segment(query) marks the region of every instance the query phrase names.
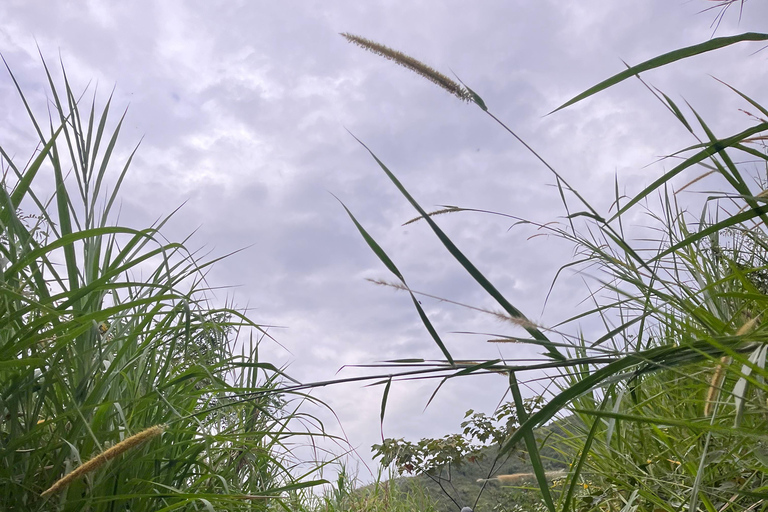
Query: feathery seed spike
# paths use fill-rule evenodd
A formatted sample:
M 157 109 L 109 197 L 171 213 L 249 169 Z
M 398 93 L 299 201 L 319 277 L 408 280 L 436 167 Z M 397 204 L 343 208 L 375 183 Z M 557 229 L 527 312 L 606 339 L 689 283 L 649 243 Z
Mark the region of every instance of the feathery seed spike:
M 341 33 L 341 35 L 350 42 L 387 59 L 392 60 L 398 64 L 411 70 L 436 84 L 463 101 L 471 101 L 471 95 L 469 91 L 450 78 L 418 60 L 403 53 L 388 47 L 362 37 L 347 33 Z

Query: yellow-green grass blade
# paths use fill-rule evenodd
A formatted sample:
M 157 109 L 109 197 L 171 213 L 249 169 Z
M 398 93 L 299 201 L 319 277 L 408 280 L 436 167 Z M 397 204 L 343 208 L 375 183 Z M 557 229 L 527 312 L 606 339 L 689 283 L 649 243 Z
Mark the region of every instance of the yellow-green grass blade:
M 382 441 L 384 441 L 384 437 L 383 426 L 386 408 L 388 398 L 392 382 L 392 375 L 387 380 L 383 393 L 382 397 L 380 413 L 380 428 Z
M 685 345 L 656 347 L 629 354 L 590 372 L 585 372 L 586 376 L 571 385 L 553 398 L 537 412 L 530 416 L 499 450 L 502 455 L 509 452 L 527 431 L 531 431 L 549 420 L 566 407 L 571 401 L 601 385 L 663 368 L 705 360 L 722 354 L 723 350 L 713 346 L 710 339 Z M 628 369 L 639 365 L 638 370 L 627 373 Z M 571 361 L 555 363 L 561 366 L 571 363 Z M 735 345 L 741 341 L 735 338 L 731 343 Z M 584 363 L 590 362 L 588 357 Z M 596 361 L 604 361 L 600 357 Z
M 595 438 L 601 425 L 600 419 L 595 418 L 581 448 L 581 452 L 576 463 L 572 468 L 569 475 L 569 482 L 568 489 L 562 501 L 562 512 L 568 512 L 572 505 L 573 497 L 579 482 L 579 477 L 591 453 L 591 448 Z M 601 411 L 607 403 L 607 398 L 610 394 L 610 389 L 601 403 Z M 615 388 L 612 385 L 611 390 Z
M 731 425 L 726 426 L 722 425 L 712 424 L 710 418 L 702 418 L 694 420 L 688 420 L 672 417 L 650 416 L 602 411 L 591 409 L 574 408 L 574 412 L 595 416 L 601 418 L 614 418 L 622 421 L 644 423 L 674 427 L 679 427 L 701 432 L 710 432 L 725 435 L 730 437 L 737 436 L 742 436 L 750 439 L 761 440 L 765 440 L 765 433 L 756 429 L 748 428 L 735 428 Z
M 715 77 L 712 77 L 717 81 L 729 88 L 734 92 L 747 101 L 754 107 L 758 109 L 763 115 L 768 116 L 768 110 L 760 104 L 748 96 L 727 83 Z
M 14 208 L 18 208 L 24 198 L 27 194 L 33 181 L 56 141 L 64 126 L 62 125 L 56 129 L 39 154 L 28 168 L 23 173 L 19 181 L 14 188 L 10 195 L 11 201 Z M 1 221 L 5 227 L 8 223 L 9 219 L 9 212 L 3 211 Z M 1 153 L 6 160 L 11 160 L 4 150 L 0 149 Z

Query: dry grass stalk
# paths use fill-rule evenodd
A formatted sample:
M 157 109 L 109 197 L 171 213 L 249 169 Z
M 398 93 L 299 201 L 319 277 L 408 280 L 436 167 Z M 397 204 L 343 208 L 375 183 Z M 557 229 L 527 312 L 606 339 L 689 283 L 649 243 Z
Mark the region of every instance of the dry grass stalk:
M 371 52 L 393 61 L 400 65 L 409 69 L 431 81 L 463 101 L 470 101 L 471 96 L 468 90 L 450 78 L 414 58 L 396 50 L 359 36 L 347 33 L 341 33 L 342 36 L 349 41 Z
M 458 306 L 491 315 L 502 321 L 511 323 L 524 328 L 528 328 L 545 329 L 545 328 L 525 318 L 513 317 L 502 311 L 494 311 L 489 309 L 481 308 L 469 305 L 411 289 L 401 283 L 391 282 L 381 279 L 370 279 L 369 277 L 368 281 L 381 286 L 385 286 L 408 292 Z
M 99 455 L 91 459 L 57 481 L 48 489 L 41 494 L 41 496 L 48 496 L 66 487 L 75 480 L 86 474 L 94 471 L 100 468 L 107 462 L 117 457 L 123 453 L 142 444 L 147 441 L 162 434 L 165 429 L 165 425 L 156 425 L 127 438 L 119 443 L 108 449 Z
M 719 396 L 720 390 L 725 377 L 725 368 L 733 359 L 729 356 L 723 356 L 720 360 L 711 379 L 706 398 L 704 412 L 705 417 L 709 417 Z M 760 314 L 745 322 L 737 331 L 735 336 L 741 336 L 753 331 L 760 318 Z
M 535 473 L 515 473 L 517 474 L 502 475 L 498 475 L 495 477 L 488 479 L 478 479 L 477 482 L 496 481 L 506 484 L 516 484 L 535 479 Z M 567 471 L 549 471 L 544 473 L 547 479 L 554 480 L 567 477 Z

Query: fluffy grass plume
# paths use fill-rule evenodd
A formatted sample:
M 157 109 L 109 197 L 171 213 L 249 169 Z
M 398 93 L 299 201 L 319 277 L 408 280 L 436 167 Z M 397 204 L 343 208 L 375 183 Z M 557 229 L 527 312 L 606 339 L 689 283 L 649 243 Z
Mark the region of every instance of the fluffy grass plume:
M 341 33 L 341 35 L 350 42 L 355 44 L 365 49 L 395 62 L 400 65 L 413 71 L 436 84 L 450 93 L 463 101 L 471 101 L 471 96 L 468 90 L 455 81 L 416 59 L 396 50 L 362 37 L 347 33 Z
M 84 475 L 100 468 L 107 462 L 117 457 L 123 453 L 131 449 L 139 446 L 149 440 L 162 434 L 165 429 L 165 425 L 155 425 L 127 438 L 95 457 L 91 459 L 57 481 L 49 488 L 40 495 L 47 496 L 67 487 L 70 483 Z

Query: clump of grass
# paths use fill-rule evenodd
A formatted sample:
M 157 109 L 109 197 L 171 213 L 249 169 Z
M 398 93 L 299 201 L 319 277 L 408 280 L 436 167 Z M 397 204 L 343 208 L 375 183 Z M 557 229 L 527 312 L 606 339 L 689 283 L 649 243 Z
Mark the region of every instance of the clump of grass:
M 441 510 L 438 504 L 419 483 L 412 479 L 398 478 L 394 472 L 390 472 L 387 479 L 385 474 L 380 471 L 377 475 L 375 481 L 367 485 L 360 486 L 357 479 L 350 477 L 343 467 L 334 488 L 326 492 L 323 496 L 314 499 L 315 503 L 307 507 L 307 512 L 355 512 L 359 511 L 374 512 L 436 512 Z M 314 501 L 304 499 L 305 503 Z
M 589 292 L 595 306 L 588 314 L 604 322 L 605 333 L 589 340 L 581 333 L 568 335 L 562 328 L 588 315 L 576 317 L 545 333 L 535 325 L 524 325 L 533 338 L 518 340 L 547 350 L 541 364 L 516 365 L 497 360 L 476 361 L 472 367 L 458 369 L 426 315 L 416 306 L 425 327 L 452 364 L 406 360 L 386 365 L 409 369 L 401 378 L 450 378 L 497 371 L 506 372 L 521 425 L 503 441 L 498 457 L 506 456 L 519 442 L 525 442 L 544 504 L 549 511 L 566 510 L 638 510 L 754 510 L 766 497 L 764 434 L 768 419 L 765 397 L 768 393 L 768 324 L 761 314 L 768 309 L 768 213 L 759 171 L 739 163 L 740 157 L 754 159 L 768 170 L 768 155 L 759 146 L 768 127 L 763 117 L 751 116 L 749 127 L 725 137 L 717 137 L 695 109 L 689 117 L 668 96 L 649 88 L 667 110 L 697 139 L 680 162 L 632 197 L 619 196 L 616 182 L 615 213 L 603 214 L 587 202 L 552 166 L 492 113 L 472 90 L 468 97 L 542 162 L 554 177 L 567 213 L 567 224 L 538 226 L 575 244 L 580 258 L 566 268 L 583 266 L 600 272 L 600 292 Z M 580 417 L 569 437 L 576 455 L 557 501 L 551 492 L 533 430 L 566 413 Z M 687 58 L 743 42 L 768 40 L 768 33 L 747 33 L 714 39 L 663 54 L 608 78 L 555 109 L 554 113 L 633 77 Z M 450 253 L 511 317 L 526 319 L 456 246 L 380 159 L 365 147 L 385 174 L 428 225 Z M 698 166 L 724 179 L 729 188 L 709 197 L 701 214 L 692 220 L 679 205 L 680 198 L 669 192 L 674 177 Z M 540 409 L 530 414 L 524 409 L 517 376 L 545 368 L 558 370 L 558 388 Z M 659 209 L 650 211 L 661 237 L 654 241 L 656 250 L 649 250 L 648 240 L 635 241 L 625 230 L 626 217 L 656 192 L 660 195 Z M 351 218 L 372 250 L 401 281 L 405 280 L 386 254 L 350 213 Z M 768 117 L 768 110 L 745 93 L 729 88 L 753 109 Z M 384 415 L 388 390 L 396 375 L 388 378 L 381 411 Z M 546 334 L 561 336 L 563 341 L 555 341 Z M 718 2 L 725 9 L 735 1 Z M 376 53 L 398 60 L 379 49 Z M 448 214 L 464 210 L 451 207 Z
M 299 481 L 292 474 L 291 444 L 306 432 L 295 431 L 293 394 L 282 385 L 291 377 L 258 356 L 259 340 L 266 336 L 261 327 L 228 303 L 218 308 L 207 292 L 206 269 L 214 262 L 198 260 L 184 244 L 169 241 L 160 233 L 168 217 L 142 230 L 116 222 L 114 210 L 136 149 L 125 162 L 113 162 L 124 115 L 115 122 L 111 120 L 112 97 L 100 107 L 96 91 L 88 105 L 64 73 L 62 87 L 43 62 L 50 89 L 50 112 L 39 122 L 28 99 L 8 68 L 40 144 L 33 159 L 19 166 L 0 141 L 0 197 L 0 374 L 0 510 L 88 510 L 94 512 L 129 509 L 135 512 L 196 507 L 201 503 L 225 510 L 251 510 L 285 498 L 286 492 L 322 483 L 308 478 Z M 144 443 L 164 431 L 163 443 Z M 38 190 L 52 191 L 50 197 L 40 197 Z M 95 471 L 110 460 L 109 470 Z M 236 397 L 247 392 L 247 401 Z

